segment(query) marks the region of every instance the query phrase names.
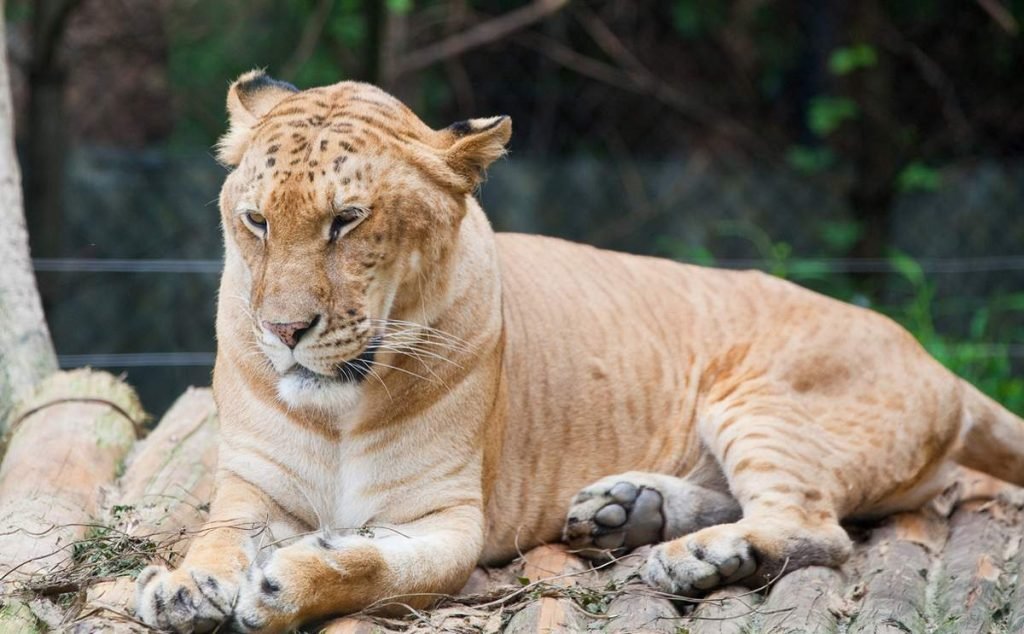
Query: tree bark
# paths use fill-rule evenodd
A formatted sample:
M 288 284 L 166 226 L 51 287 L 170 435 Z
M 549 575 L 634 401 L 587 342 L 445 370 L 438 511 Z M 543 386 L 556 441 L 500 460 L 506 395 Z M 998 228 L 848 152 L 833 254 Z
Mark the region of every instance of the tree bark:
M 6 428 L 6 423 L 15 402 L 25 397 L 38 382 L 57 369 L 56 357 L 44 317 L 31 266 L 21 191 L 20 173 L 14 147 L 13 111 L 11 101 L 7 57 L 4 53 L 0 58 L 0 325 L 0 395 L 0 433 Z M 0 28 L 0 51 L 7 52 L 5 32 Z M 0 12 L 4 7 L 4 1 L 0 0 Z

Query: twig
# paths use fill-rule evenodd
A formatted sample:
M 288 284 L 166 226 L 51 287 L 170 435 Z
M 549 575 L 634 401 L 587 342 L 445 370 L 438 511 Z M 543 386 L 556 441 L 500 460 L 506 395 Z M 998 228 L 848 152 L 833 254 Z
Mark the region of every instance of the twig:
M 300 68 L 309 60 L 324 29 L 334 4 L 335 0 L 319 0 L 312 15 L 306 23 L 300 36 L 299 42 L 292 54 L 281 69 L 281 76 L 287 80 L 292 80 Z
M 31 583 L 26 584 L 20 589 L 26 592 L 37 594 L 46 597 L 50 597 L 80 591 L 86 589 L 95 584 L 117 580 L 118 576 L 102 576 L 98 577 L 89 577 L 78 580 L 73 580 Z
M 517 43 L 543 54 L 562 66 L 579 74 L 619 89 L 652 97 L 672 109 L 679 115 L 700 126 L 716 130 L 725 137 L 733 139 L 748 149 L 760 149 L 763 144 L 757 141 L 755 135 L 737 122 L 722 120 L 721 114 L 693 101 L 662 80 L 650 74 L 631 72 L 582 54 L 554 40 L 532 33 L 520 33 L 514 39 Z
M 568 0 L 535 0 L 526 6 L 506 13 L 478 24 L 438 42 L 404 54 L 395 65 L 394 74 L 396 78 L 413 71 L 420 70 L 442 60 L 456 56 L 471 50 L 500 40 L 554 13 L 568 4 Z
M 1004 31 L 1013 36 L 1017 35 L 1019 28 L 1019 24 L 1011 12 L 1004 7 L 998 0 L 976 0 L 976 2 Z

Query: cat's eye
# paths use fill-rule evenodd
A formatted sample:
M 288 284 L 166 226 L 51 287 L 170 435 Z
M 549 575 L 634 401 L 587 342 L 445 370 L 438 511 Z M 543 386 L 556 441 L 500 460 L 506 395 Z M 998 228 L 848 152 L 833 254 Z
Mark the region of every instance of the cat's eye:
M 247 212 L 242 215 L 247 227 L 257 235 L 261 237 L 265 235 L 268 227 L 267 219 L 261 214 L 257 212 Z
M 332 220 L 329 232 L 329 241 L 334 242 L 353 228 L 367 215 L 367 211 L 361 208 L 355 207 L 349 207 L 342 209 L 336 213 Z

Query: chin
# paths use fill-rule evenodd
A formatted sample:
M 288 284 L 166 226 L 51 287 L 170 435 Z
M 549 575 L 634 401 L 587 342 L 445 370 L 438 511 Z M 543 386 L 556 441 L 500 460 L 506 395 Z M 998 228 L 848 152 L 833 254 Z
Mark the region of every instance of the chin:
M 346 381 L 307 372 L 290 372 L 279 379 L 278 386 L 278 397 L 290 408 L 310 408 L 322 411 L 342 413 L 351 412 L 359 403 L 362 391 L 360 382 Z

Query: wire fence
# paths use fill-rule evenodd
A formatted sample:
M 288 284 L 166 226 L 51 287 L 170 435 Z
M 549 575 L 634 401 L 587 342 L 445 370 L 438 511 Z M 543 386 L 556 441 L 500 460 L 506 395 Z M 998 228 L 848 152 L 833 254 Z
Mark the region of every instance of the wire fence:
M 32 259 L 35 272 L 94 273 L 159 273 L 182 274 L 220 274 L 223 264 L 220 260 L 141 259 L 41 258 Z M 915 260 L 925 274 L 952 274 L 1009 272 L 1024 271 L 1024 256 L 1004 256 L 1000 257 L 954 258 L 922 258 Z M 901 272 L 891 259 L 873 258 L 807 258 L 793 257 L 788 260 L 794 268 L 827 274 L 844 275 L 855 273 L 871 273 L 894 274 Z M 719 258 L 714 261 L 715 266 L 732 269 L 752 269 L 769 270 L 777 261 L 763 258 Z M 689 260 L 695 265 L 704 262 Z
M 1024 194 L 1024 169 L 1014 164 L 977 163 L 943 173 L 944 189 L 930 194 L 909 194 L 896 200 L 891 249 L 908 257 L 863 259 L 844 256 L 851 213 L 834 183 L 799 177 L 786 168 L 716 162 L 700 157 L 681 156 L 660 161 L 599 161 L 583 157 L 549 160 L 514 157 L 494 167 L 480 197 L 496 229 L 548 234 L 616 249 L 730 268 L 760 268 L 850 301 L 871 302 L 855 293 L 851 281 L 862 275 L 880 275 L 883 286 L 874 301 L 913 305 L 926 298 L 937 330 L 950 335 L 953 352 L 963 358 L 1024 358 Z M 125 371 L 152 410 L 159 412 L 188 384 L 208 384 L 215 351 L 214 320 L 222 244 L 215 201 L 224 172 L 206 153 L 182 156 L 82 148 L 72 156 L 62 257 L 33 260 L 62 367 L 93 366 Z M 909 265 L 921 278 L 908 282 Z

